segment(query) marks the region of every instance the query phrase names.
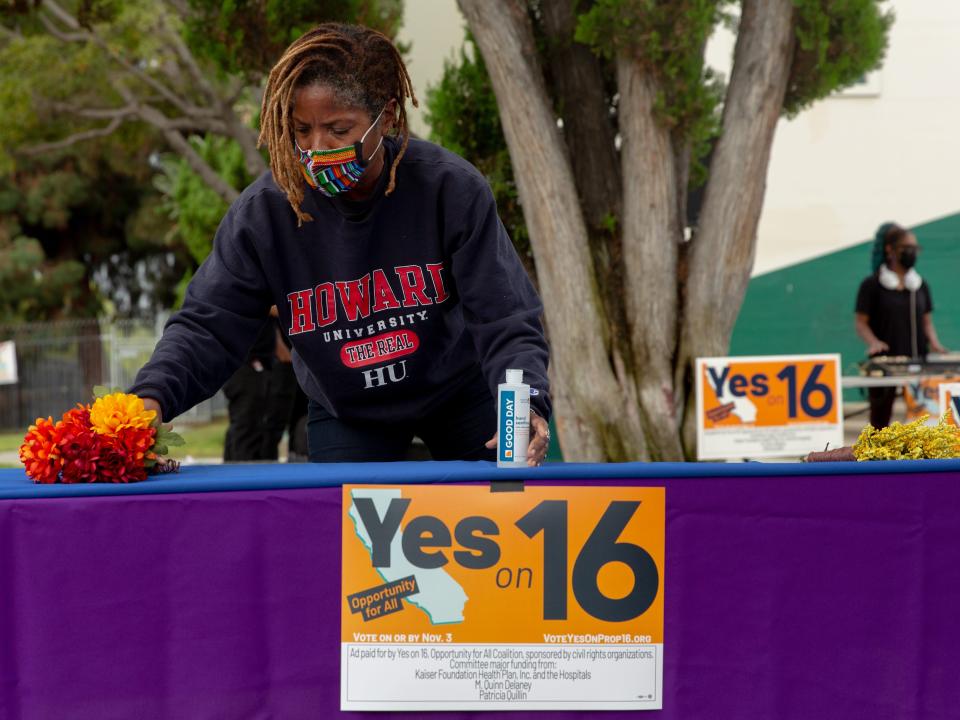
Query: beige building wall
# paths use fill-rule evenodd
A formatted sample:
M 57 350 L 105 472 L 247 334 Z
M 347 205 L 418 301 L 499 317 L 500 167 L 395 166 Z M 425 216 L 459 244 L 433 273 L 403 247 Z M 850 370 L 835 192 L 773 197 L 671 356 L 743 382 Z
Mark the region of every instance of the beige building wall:
M 459 53 L 465 39 L 465 22 L 454 0 L 406 0 L 404 10 L 404 22 L 398 37 L 401 41 L 412 45 L 408 58 L 408 69 L 415 92 L 422 106 L 418 109 L 409 104 L 407 109 L 411 128 L 416 135 L 426 136 L 430 131 L 423 117 L 428 86 L 437 83 L 442 76 L 444 60 L 454 57 Z
M 894 0 L 884 4 L 896 14 L 883 67 L 867 76 L 862 84 L 816 103 L 792 120 L 782 119 L 778 125 L 769 168 L 767 190 L 759 228 L 754 275 L 770 271 L 869 240 L 880 223 L 890 220 L 907 225 L 917 225 L 960 212 L 960 85 L 955 78 L 960 62 L 960 3 L 956 0 Z M 734 40 L 728 33 L 712 42 L 707 59 L 718 68 L 728 67 Z

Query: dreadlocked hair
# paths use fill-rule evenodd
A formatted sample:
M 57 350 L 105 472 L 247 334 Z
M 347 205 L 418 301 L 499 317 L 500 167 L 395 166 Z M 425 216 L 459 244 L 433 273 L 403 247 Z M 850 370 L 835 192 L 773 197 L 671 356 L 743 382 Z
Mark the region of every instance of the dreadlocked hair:
M 401 139 L 401 147 L 391 166 L 386 195 L 390 195 L 395 187 L 397 167 L 408 146 L 409 132 L 405 103 L 407 97 L 418 106 L 409 75 L 399 51 L 384 34 L 366 27 L 336 23 L 323 23 L 305 34 L 291 44 L 270 72 L 261 105 L 261 126 L 258 147 L 266 145 L 275 182 L 285 193 L 298 219 L 298 226 L 314 218 L 301 209 L 304 196 L 304 183 L 300 166 L 295 153 L 292 115 L 296 90 L 315 85 L 327 86 L 346 104 L 363 109 L 374 119 L 391 99 L 395 99 L 398 113 L 394 126 Z

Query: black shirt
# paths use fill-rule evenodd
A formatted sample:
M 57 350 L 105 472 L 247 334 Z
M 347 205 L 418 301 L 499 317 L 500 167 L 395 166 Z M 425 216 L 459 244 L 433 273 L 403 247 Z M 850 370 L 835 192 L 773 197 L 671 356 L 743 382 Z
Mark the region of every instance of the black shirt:
M 928 345 L 922 322 L 924 315 L 933 311 L 932 299 L 928 285 L 924 280 L 919 289 L 913 293 L 905 289 L 891 290 L 884 288 L 879 281 L 878 276 L 875 274 L 868 277 L 861 283 L 856 302 L 856 312 L 867 315 L 869 326 L 876 337 L 890 347 L 888 354 L 923 358 L 927 355 Z M 911 306 L 912 302 L 914 306 L 914 316 L 911 322 Z

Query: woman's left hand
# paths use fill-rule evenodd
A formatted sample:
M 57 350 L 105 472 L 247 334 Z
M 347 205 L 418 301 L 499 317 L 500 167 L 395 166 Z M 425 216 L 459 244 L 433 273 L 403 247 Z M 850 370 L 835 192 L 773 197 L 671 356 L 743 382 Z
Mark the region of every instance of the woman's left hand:
M 548 451 L 550 440 L 550 434 L 548 422 L 532 410 L 530 416 L 530 440 L 527 453 L 527 466 L 538 466 L 542 464 Z M 498 433 L 497 433 L 484 445 L 488 448 L 496 448 Z

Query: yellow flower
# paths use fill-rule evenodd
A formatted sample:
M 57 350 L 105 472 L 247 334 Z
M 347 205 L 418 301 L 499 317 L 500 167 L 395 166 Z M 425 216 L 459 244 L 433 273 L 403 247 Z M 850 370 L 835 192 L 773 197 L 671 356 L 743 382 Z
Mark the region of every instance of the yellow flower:
M 90 420 L 92 428 L 99 434 L 110 436 L 114 436 L 121 430 L 127 428 L 136 428 L 141 429 L 150 427 L 156 417 L 156 412 L 152 410 L 145 410 L 143 401 L 134 394 L 115 393 L 99 397 L 93 404 L 90 410 Z
M 927 415 L 907 424 L 893 423 L 888 427 L 877 430 L 869 424 L 864 428 L 852 449 L 856 460 L 943 459 L 960 457 L 960 429 L 952 425 L 949 408 L 937 425 L 932 427 L 926 425 Z

